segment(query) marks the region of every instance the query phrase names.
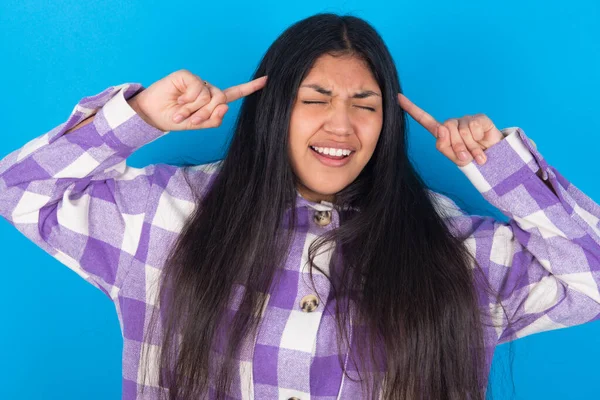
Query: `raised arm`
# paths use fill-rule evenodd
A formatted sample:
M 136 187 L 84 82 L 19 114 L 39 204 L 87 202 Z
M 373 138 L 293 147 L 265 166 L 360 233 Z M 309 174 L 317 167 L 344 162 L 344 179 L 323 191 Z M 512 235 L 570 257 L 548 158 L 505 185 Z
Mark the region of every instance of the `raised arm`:
M 537 148 L 521 128 L 507 128 L 502 131 L 507 137 L 485 150 L 488 161 L 482 165 L 472 162 L 459 167 L 486 200 L 511 219 L 506 223 L 485 216 L 467 215 L 445 196 L 439 195 L 449 215 L 448 221 L 458 235 L 466 241 L 480 264 L 486 280 L 499 295 L 499 302 L 494 298 L 488 297 L 480 286 L 483 306 L 492 312 L 498 344 L 540 332 L 582 324 L 600 319 L 600 206 L 547 163 Z
M 74 108 L 67 121 L 31 141 L 0 160 L 0 215 L 40 247 L 76 272 L 113 299 L 128 272 L 139 245 L 153 184 L 166 179 L 180 179 L 183 174 L 192 174 L 196 192 L 206 187 L 215 168 L 186 169 L 162 164 L 151 165 L 144 168 L 131 168 L 125 161 L 136 149 L 169 133 L 168 128 L 175 130 L 208 128 L 219 125 L 227 106 L 226 102 L 237 98 L 238 93 L 261 88 L 254 81 L 232 88 L 231 98 L 218 89 L 205 84 L 200 78 L 186 71 L 177 71 L 146 89 L 139 84 L 133 83 L 110 87 L 96 95 L 83 98 Z M 179 203 L 193 205 L 192 190 L 187 193 L 177 193 Z M 199 113 L 208 116 L 201 124 L 193 124 L 189 117 Z M 184 120 L 176 124 L 172 119 L 176 113 L 188 114 Z

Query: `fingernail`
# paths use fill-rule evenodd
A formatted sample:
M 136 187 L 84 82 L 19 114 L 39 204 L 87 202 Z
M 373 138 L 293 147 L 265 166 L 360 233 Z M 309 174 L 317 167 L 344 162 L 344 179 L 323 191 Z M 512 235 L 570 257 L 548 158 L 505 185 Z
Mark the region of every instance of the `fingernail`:
M 201 118 L 195 117 L 190 121 L 194 124 L 199 124 L 201 122 Z
M 460 159 L 464 161 L 468 159 L 468 157 L 466 153 L 467 152 L 462 151 L 458 153 L 460 154 L 458 155 Z
M 179 97 L 177 102 L 179 103 L 177 104 L 182 104 L 186 101 L 181 97 Z
M 447 135 L 446 134 L 445 130 L 440 130 L 438 136 L 439 138 L 443 138 Z
M 183 115 L 179 114 L 176 114 L 173 119 L 174 121 L 174 122 L 178 123 L 182 121 L 184 119 Z
M 476 159 L 481 166 L 482 163 L 483 165 L 485 161 L 485 157 L 484 156 L 480 154 L 481 155 L 476 156 Z

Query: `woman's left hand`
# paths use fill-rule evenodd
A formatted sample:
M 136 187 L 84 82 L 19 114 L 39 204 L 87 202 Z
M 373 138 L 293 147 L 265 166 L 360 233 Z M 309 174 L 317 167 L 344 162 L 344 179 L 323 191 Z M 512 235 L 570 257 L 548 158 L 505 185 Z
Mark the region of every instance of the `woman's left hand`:
M 458 119 L 448 119 L 444 123 L 440 123 L 429 114 L 414 104 L 404 94 L 398 93 L 398 104 L 421 125 L 437 139 L 436 148 L 443 154 L 459 166 L 468 165 L 474 158 L 480 166 L 486 162 L 485 150 L 502 140 L 504 136 L 495 126 L 491 120 L 485 114 L 468 115 Z

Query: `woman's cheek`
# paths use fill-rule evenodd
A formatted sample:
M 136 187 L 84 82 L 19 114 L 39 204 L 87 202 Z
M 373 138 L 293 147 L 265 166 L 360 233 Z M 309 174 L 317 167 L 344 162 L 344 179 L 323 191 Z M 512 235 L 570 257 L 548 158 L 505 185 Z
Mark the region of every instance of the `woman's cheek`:
M 376 146 L 380 136 L 382 127 L 382 123 L 380 122 L 371 125 L 369 130 L 364 131 L 368 133 L 366 133 L 361 141 L 372 153 Z

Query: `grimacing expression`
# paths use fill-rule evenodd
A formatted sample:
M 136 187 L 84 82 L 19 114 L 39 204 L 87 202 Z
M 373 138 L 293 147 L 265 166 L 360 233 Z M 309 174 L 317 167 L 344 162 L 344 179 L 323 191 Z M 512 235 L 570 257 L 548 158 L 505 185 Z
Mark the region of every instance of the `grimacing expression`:
M 298 190 L 303 197 L 312 201 L 333 201 L 335 194 L 355 180 L 372 156 L 380 134 L 383 122 L 383 106 L 381 90 L 365 61 L 355 56 L 342 55 L 336 57 L 326 54 L 318 58 L 306 77 L 300 85 L 292 110 L 289 131 L 289 158 L 294 172 L 298 180 Z

